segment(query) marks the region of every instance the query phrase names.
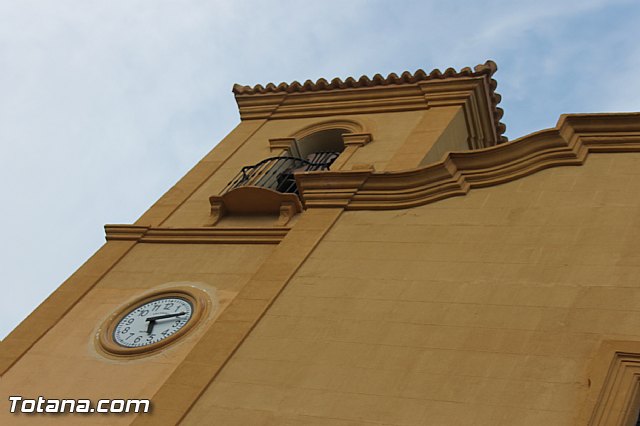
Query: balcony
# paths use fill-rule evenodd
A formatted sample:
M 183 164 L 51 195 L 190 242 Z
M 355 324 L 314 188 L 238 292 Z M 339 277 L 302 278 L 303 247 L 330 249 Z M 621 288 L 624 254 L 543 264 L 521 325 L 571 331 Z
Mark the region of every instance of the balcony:
M 291 193 L 298 194 L 298 190 L 294 175 L 295 172 L 317 171 L 328 170 L 340 153 L 338 152 L 318 152 L 310 155 L 308 160 L 296 157 L 284 156 L 267 158 L 254 165 L 243 167 L 239 173 L 232 179 L 222 192 L 224 194 L 237 188 L 249 186 L 265 188 L 282 193 Z
M 330 152 L 318 152 L 308 155 L 306 159 L 289 156 L 271 157 L 250 166 L 243 167 L 237 175 L 229 182 L 220 195 L 210 197 L 211 211 L 214 226 L 224 215 L 278 215 L 277 224 L 283 226 L 297 213 L 303 210 L 294 173 L 301 172 L 328 170 L 341 152 Z

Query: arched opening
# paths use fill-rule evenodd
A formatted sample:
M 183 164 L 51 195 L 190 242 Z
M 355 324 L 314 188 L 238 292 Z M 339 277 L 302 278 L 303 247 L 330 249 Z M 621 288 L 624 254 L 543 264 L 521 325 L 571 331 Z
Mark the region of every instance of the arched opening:
M 291 154 L 300 158 L 312 161 L 310 157 L 320 153 L 341 153 L 345 147 L 342 137 L 343 133 L 350 133 L 349 129 L 335 128 L 320 131 L 313 133 L 295 141 L 291 148 Z
M 284 154 L 280 156 L 267 158 L 254 165 L 243 167 L 240 172 L 226 187 L 223 194 L 237 188 L 250 186 L 264 188 L 283 193 L 298 193 L 297 184 L 295 178 L 295 173 L 302 172 L 329 170 L 332 164 L 345 149 L 343 134 L 352 132 L 347 128 L 329 128 L 325 127 L 317 131 L 305 135 L 297 139 L 293 139 Z
M 350 132 L 345 129 L 328 129 L 313 133 L 293 142 L 289 150 L 290 158 L 286 167 L 280 175 L 278 179 L 277 191 L 285 193 L 292 192 L 297 193 L 297 186 L 294 174 L 298 172 L 325 170 L 329 170 L 331 165 L 338 157 L 345 147 L 342 137 L 344 133 Z

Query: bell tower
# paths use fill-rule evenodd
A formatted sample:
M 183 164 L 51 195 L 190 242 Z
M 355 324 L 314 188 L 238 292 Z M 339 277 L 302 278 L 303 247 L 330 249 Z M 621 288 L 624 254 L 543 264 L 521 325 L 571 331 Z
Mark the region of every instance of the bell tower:
M 399 424 L 506 424 L 530 416 L 556 425 L 603 408 L 590 395 L 585 374 L 602 341 L 612 339 L 605 319 L 587 324 L 576 320 L 596 293 L 581 298 L 584 284 L 597 279 L 583 271 L 584 262 L 597 262 L 600 280 L 619 277 L 610 289 L 629 287 L 634 278 L 620 270 L 622 259 L 633 264 L 634 239 L 616 245 L 607 235 L 588 233 L 597 226 L 617 230 L 614 219 L 639 213 L 630 196 L 640 185 L 632 171 L 640 149 L 638 114 L 564 115 L 556 127 L 506 143 L 494 76 L 496 65 L 490 61 L 471 69 L 393 74 L 380 76 L 233 87 L 241 118 L 239 125 L 133 224 L 105 225 L 106 243 L 1 343 L 0 366 L 3 399 L 0 422 L 10 424 L 28 423 L 37 415 L 53 423 L 168 424 L 337 424 L 341 422 Z M 15 394 L 27 398 L 108 400 L 149 399 L 153 409 L 148 413 L 61 415 L 9 413 L 7 397 Z M 618 257 L 595 258 L 590 249 L 607 240 Z M 600 362 L 605 366 L 617 346 L 607 343 Z M 619 236 L 640 235 L 636 225 Z M 608 214 L 590 213 L 593 202 Z M 626 152 L 626 163 L 611 153 Z M 572 192 L 556 193 L 567 184 Z
M 494 79 L 495 63 L 489 62 L 471 69 L 408 73 L 350 79 L 248 87 L 237 85 L 233 88 L 242 121 L 238 126 L 132 225 L 105 225 L 107 243 L 2 342 L 3 390 L 28 397 L 44 395 L 48 398 L 150 398 L 154 407 L 152 414 L 128 414 L 112 420 L 116 423 L 174 423 L 181 420 L 255 327 L 289 281 L 350 204 L 380 206 L 385 202 L 357 196 L 376 176 L 413 170 L 440 159 L 448 151 L 472 150 L 500 143 L 502 128 Z M 10 415 L 10 422 L 30 419 L 3 411 L 2 416 Z M 66 415 L 63 422 L 86 421 Z

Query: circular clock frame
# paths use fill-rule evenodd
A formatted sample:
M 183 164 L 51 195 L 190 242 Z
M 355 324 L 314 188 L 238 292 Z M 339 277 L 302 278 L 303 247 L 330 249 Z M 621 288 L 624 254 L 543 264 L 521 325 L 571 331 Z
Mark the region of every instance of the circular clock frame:
M 148 354 L 164 348 L 182 337 L 190 331 L 199 323 L 208 307 L 209 300 L 205 293 L 201 290 L 193 288 L 172 288 L 166 289 L 158 290 L 140 297 L 122 306 L 115 312 L 108 319 L 99 330 L 97 338 L 100 347 L 109 354 L 121 356 L 130 356 Z M 185 300 L 191 304 L 192 310 L 191 316 L 185 325 L 169 336 L 159 341 L 146 345 L 135 347 L 122 346 L 115 341 L 114 334 L 117 326 L 125 317 L 138 308 L 153 301 L 165 298 L 179 298 Z

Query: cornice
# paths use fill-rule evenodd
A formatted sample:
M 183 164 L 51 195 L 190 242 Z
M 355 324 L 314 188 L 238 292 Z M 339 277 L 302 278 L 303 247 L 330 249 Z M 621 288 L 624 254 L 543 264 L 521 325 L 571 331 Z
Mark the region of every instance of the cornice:
M 402 209 L 428 204 L 442 199 L 466 194 L 470 189 L 491 186 L 511 181 L 550 167 L 582 165 L 590 152 L 640 152 L 640 113 L 623 113 L 619 114 L 581 114 L 563 115 L 555 128 L 534 133 L 508 143 L 474 151 L 454 152 L 447 155 L 443 161 L 425 167 L 399 172 L 347 171 L 297 173 L 296 177 L 305 207 L 342 207 L 348 210 Z
M 371 78 L 363 75 L 357 80 L 350 76 L 344 81 L 336 77 L 329 82 L 325 79 L 321 78 L 315 82 L 308 80 L 303 83 L 295 81 L 289 84 L 284 82 L 277 85 L 270 83 L 263 87 L 259 84 L 252 87 L 235 84 L 233 88 L 234 95 L 249 95 L 275 93 L 317 92 L 344 89 L 409 84 L 427 80 L 462 77 L 474 77 L 484 75 L 491 77 L 497 70 L 497 65 L 492 61 L 488 61 L 483 64 L 478 65 L 473 69 L 466 67 L 457 72 L 454 68 L 449 68 L 443 73 L 439 69 L 435 69 L 428 73 L 421 69 L 412 74 L 406 70 L 399 76 L 392 72 L 385 78 L 380 74 L 376 74 Z
M 136 241 L 142 243 L 171 243 L 200 244 L 278 244 L 286 235 L 290 228 L 286 227 L 252 228 L 241 228 L 237 227 L 231 228 L 215 227 L 187 228 L 166 228 L 131 225 L 105 225 L 106 241 Z
M 480 135 L 471 135 L 481 141 L 493 141 L 489 143 L 480 142 L 480 146 L 487 146 L 507 141 L 502 135 L 506 128 L 500 121 L 504 111 L 497 106 L 502 97 L 495 91 L 497 83 L 492 77 L 498 66 L 491 60 L 472 69 L 467 67 L 457 71 L 450 67 L 445 72 L 435 69 L 429 73 L 419 70 L 414 73 L 404 72 L 399 76 L 393 72 L 386 77 L 377 74 L 372 78 L 365 76 L 355 79 L 350 77 L 345 80 L 335 78 L 330 82 L 324 79 L 313 81 L 273 84 L 250 86 L 234 85 L 233 90 L 242 120 L 264 118 L 275 119 L 332 116 L 337 115 L 421 110 L 440 106 L 469 104 L 466 113 L 469 123 L 475 121 L 481 124 Z

